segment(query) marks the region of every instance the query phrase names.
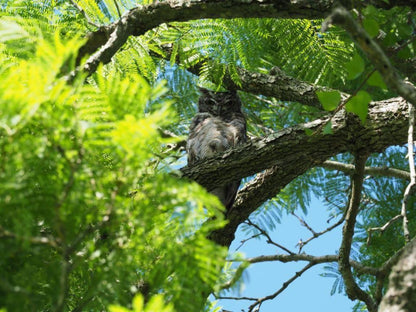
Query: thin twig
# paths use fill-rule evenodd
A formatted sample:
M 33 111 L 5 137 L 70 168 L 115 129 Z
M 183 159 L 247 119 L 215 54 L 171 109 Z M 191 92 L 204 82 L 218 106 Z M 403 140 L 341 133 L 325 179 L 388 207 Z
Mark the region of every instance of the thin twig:
M 295 273 L 295 275 L 290 278 L 290 279 L 283 283 L 282 287 L 279 290 L 272 294 L 264 297 L 262 298 L 257 299 L 257 301 L 251 305 L 250 306 L 248 310 L 250 312 L 254 311 L 254 308 L 258 306 L 259 306 L 260 309 L 261 304 L 265 301 L 274 299 L 276 297 L 281 293 L 293 282 L 298 278 L 305 272 L 316 264 L 317 263 L 312 262 L 308 264 L 303 268 L 303 269 Z
M 263 235 L 262 233 L 258 233 L 254 235 L 253 235 L 250 237 L 246 239 L 244 239 L 240 241 L 240 245 L 235 249 L 238 250 L 247 242 L 258 237 Z
M 375 68 L 368 73 L 366 77 L 361 83 L 354 91 L 353 93 L 347 96 L 346 94 L 341 94 L 342 98 L 343 97 L 340 103 L 331 113 L 326 123 L 324 123 L 317 128 L 314 132 L 315 134 L 321 132 L 324 127 L 333 119 L 338 112 L 342 110 L 351 99 L 358 94 L 358 93 L 363 87 L 367 81 L 376 70 Z
M 320 232 L 314 232 L 312 236 L 308 239 L 305 241 L 303 241 L 299 242 L 298 247 L 299 245 L 299 249 L 298 253 L 300 253 L 303 247 L 311 241 L 328 232 L 329 232 L 338 226 L 342 224 L 344 220 L 344 215 L 342 218 L 331 226 L 324 230 Z
M 218 296 L 214 294 L 215 299 L 226 300 L 240 300 L 257 301 L 258 299 L 259 298 L 247 297 L 241 297 L 225 296 Z
M 262 235 L 266 237 L 267 240 L 265 241 L 269 244 L 271 244 L 285 251 L 290 254 L 294 254 L 293 252 L 281 245 L 273 241 L 267 232 L 261 228 L 257 225 L 253 223 L 249 218 L 246 222 L 247 224 L 256 228 Z
M 301 218 L 293 212 L 291 214 L 297 218 L 301 224 L 301 225 L 305 227 L 314 235 L 318 234 L 307 224 L 305 220 Z
M 118 5 L 117 0 L 113 0 L 114 3 L 116 7 L 119 18 L 121 18 L 122 15 L 120 9 Z
M 410 180 L 410 173 L 406 171 L 393 168 L 385 167 L 374 167 L 366 166 L 364 169 L 364 175 L 379 176 L 394 177 L 396 178 Z M 319 166 L 326 169 L 337 170 L 345 173 L 349 175 L 353 174 L 355 167 L 353 164 L 347 164 L 335 161 L 328 160 Z
M 387 223 L 380 227 L 376 227 L 370 228 L 366 231 L 368 232 L 367 245 L 369 245 L 370 244 L 372 232 L 379 231 L 382 235 L 384 231 L 398 220 L 402 218 L 403 217 L 402 214 L 398 214 L 400 215 L 397 215 L 388 221 Z
M 298 254 L 284 255 L 280 254 L 274 255 L 265 255 L 244 259 L 244 261 L 252 264 L 257 263 L 277 261 L 283 263 L 303 261 L 312 262 L 318 264 L 323 263 L 327 263 L 336 262 L 340 259 L 338 255 L 331 255 L 315 256 L 307 254 L 301 253 L 303 254 Z M 365 266 L 359 262 L 350 259 L 349 262 L 351 267 L 359 274 L 367 274 L 375 276 L 380 273 L 382 269 L 378 269 L 370 266 Z M 229 262 L 241 262 L 241 259 L 230 259 Z M 383 270 L 388 270 L 384 267 L 383 265 Z

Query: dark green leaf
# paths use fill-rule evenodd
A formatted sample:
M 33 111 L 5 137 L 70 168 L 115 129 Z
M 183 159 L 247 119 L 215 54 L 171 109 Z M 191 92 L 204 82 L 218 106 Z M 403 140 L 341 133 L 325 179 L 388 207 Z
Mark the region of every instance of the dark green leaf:
M 405 47 L 401 50 L 398 52 L 397 56 L 402 59 L 407 59 L 411 57 L 412 55 L 412 53 L 408 46 Z
M 373 19 L 371 18 L 367 18 L 363 20 L 363 25 L 368 34 L 373 38 L 374 37 L 378 34 L 379 30 L 379 26 L 377 22 Z

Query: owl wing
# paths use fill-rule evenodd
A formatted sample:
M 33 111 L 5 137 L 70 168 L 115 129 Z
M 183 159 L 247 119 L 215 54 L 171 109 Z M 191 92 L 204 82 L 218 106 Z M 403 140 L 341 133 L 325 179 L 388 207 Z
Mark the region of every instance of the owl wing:
M 191 123 L 188 140 L 187 141 L 186 149 L 187 153 L 188 165 L 193 163 L 202 158 L 201 152 L 201 146 L 203 143 L 202 137 L 204 134 L 203 128 L 206 123 L 206 120 L 213 117 L 208 113 L 197 113 L 194 117 Z
M 233 147 L 235 147 L 246 142 L 247 141 L 246 128 L 246 120 L 242 114 L 234 114 L 232 121 L 229 124 L 230 129 L 233 134 Z M 225 193 L 224 200 L 224 204 L 228 213 L 230 211 L 234 203 L 239 187 L 241 183 L 241 179 L 239 180 L 233 181 L 228 184 L 224 186 Z

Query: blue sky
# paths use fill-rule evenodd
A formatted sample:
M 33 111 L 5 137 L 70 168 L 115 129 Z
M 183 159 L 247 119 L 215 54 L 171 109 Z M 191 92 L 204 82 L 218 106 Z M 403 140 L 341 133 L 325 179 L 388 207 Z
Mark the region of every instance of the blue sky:
M 319 312 L 350 312 L 355 303 L 351 301 L 342 293 L 329 294 L 335 279 L 319 275 L 324 272 L 323 265 L 316 265 L 291 284 L 279 295 L 274 300 L 263 302 L 260 312 L 290 311 L 295 312 L 300 311 Z M 250 297 L 263 297 L 275 292 L 290 278 L 307 264 L 306 262 L 288 263 L 269 262 L 252 264 L 247 271 L 244 289 L 240 295 Z M 297 251 L 296 245 L 300 238 L 304 241 L 312 235 L 294 216 L 285 214 L 275 230 L 269 234 L 274 241 L 293 251 Z M 312 241 L 304 247 L 303 252 L 317 256 L 331 254 L 335 254 L 340 245 L 342 225 Z M 320 232 L 337 221 L 337 219 L 327 223 L 328 213 L 323 204 L 313 198 L 307 215 L 297 212 L 316 232 Z M 258 240 L 254 239 L 245 243 L 238 251 L 244 253 L 247 257 L 285 253 L 266 243 L 264 239 Z M 218 303 L 226 310 L 236 312 L 247 311 L 251 302 L 247 301 L 222 300 Z M 239 246 L 242 239 L 247 238 L 238 230 L 235 240 L 231 246 L 230 252 L 234 251 Z M 229 293 L 230 297 L 237 294 Z

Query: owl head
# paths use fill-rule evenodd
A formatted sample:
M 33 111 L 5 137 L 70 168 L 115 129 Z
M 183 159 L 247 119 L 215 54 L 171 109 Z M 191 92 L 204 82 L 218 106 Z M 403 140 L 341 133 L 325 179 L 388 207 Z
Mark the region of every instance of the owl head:
M 200 113 L 205 112 L 209 113 L 214 116 L 219 117 L 224 117 L 229 115 L 232 113 L 241 113 L 241 102 L 238 96 L 236 91 L 216 92 L 203 88 L 199 88 L 201 95 L 199 98 L 198 109 Z

